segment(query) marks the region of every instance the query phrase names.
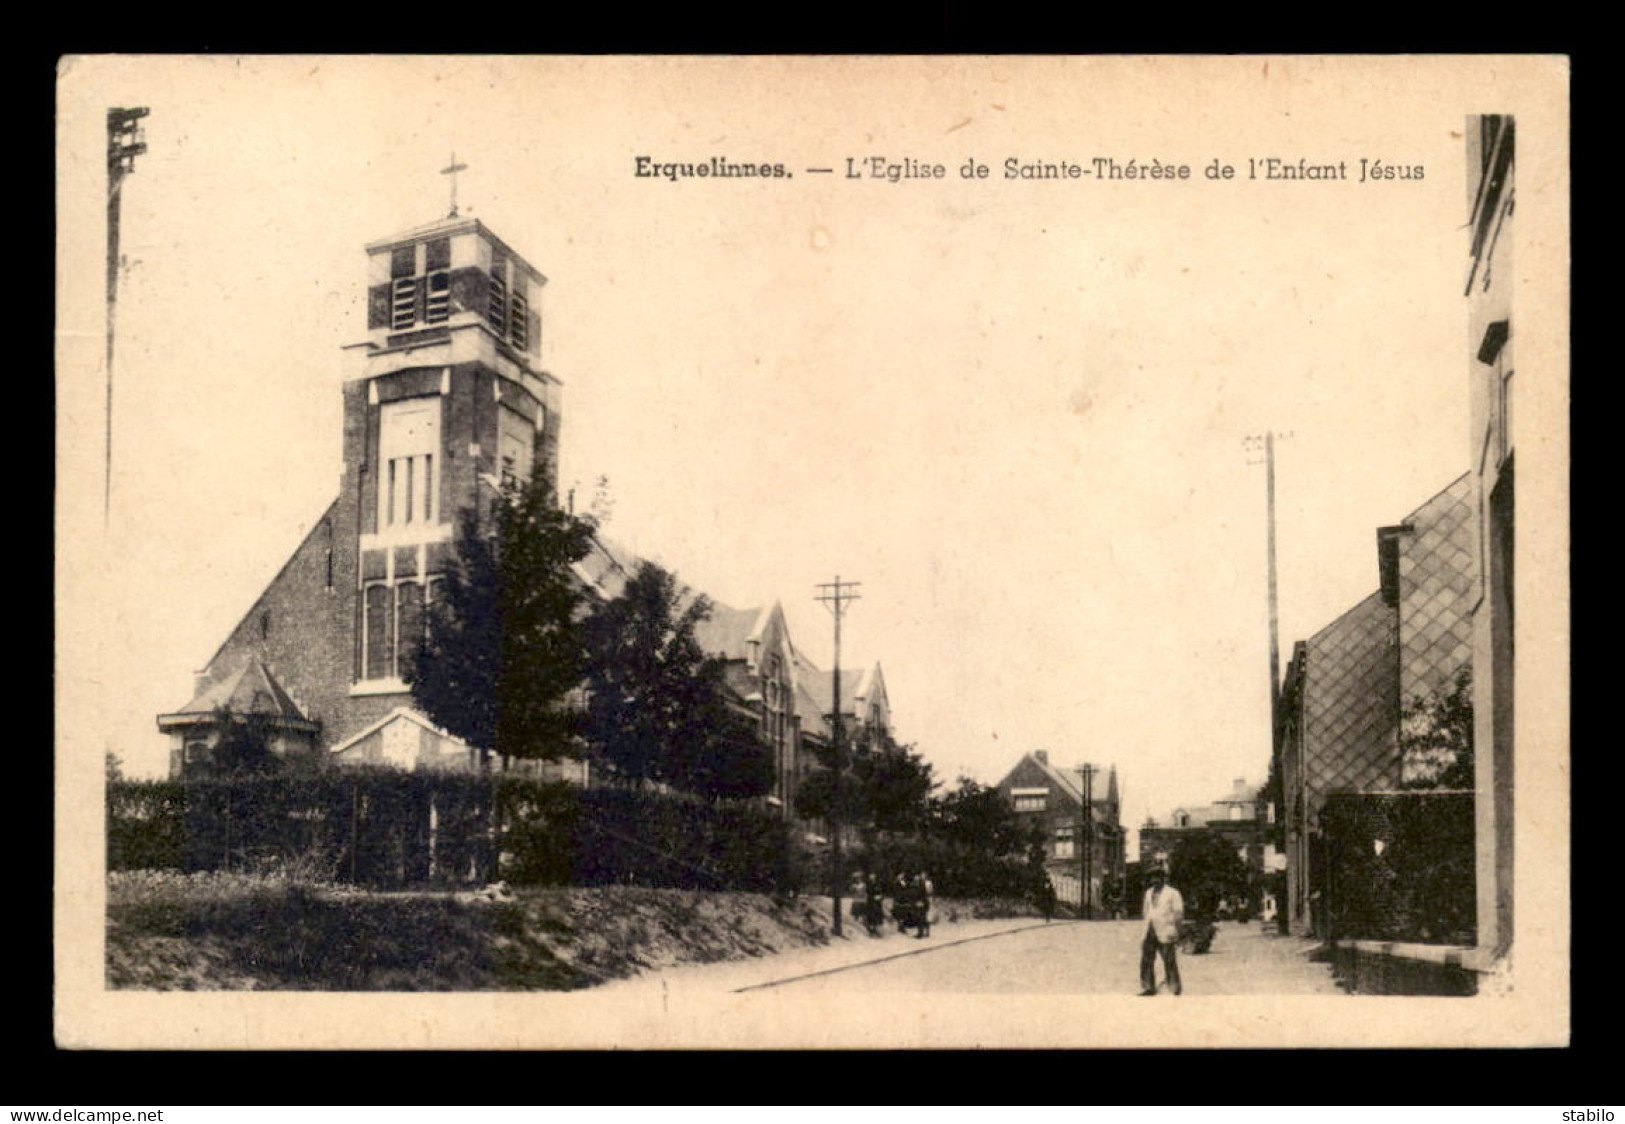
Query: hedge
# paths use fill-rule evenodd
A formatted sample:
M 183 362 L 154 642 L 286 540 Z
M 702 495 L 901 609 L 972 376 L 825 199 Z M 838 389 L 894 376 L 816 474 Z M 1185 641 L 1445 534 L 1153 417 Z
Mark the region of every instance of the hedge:
M 787 889 L 791 866 L 787 825 L 763 807 L 747 802 L 714 802 L 681 794 L 578 787 L 526 778 L 360 771 L 299 776 L 173 781 L 117 781 L 107 786 L 108 869 L 290 871 L 311 877 L 380 887 L 478 885 L 501 879 L 516 885 L 637 885 L 680 888 L 765 891 Z

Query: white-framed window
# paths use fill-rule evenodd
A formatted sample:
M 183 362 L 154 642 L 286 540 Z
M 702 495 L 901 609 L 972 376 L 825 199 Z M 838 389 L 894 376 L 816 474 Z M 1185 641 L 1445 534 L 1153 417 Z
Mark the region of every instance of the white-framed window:
M 1015 792 L 1012 797 L 1014 810 L 1018 812 L 1041 812 L 1047 808 L 1048 800 L 1047 793 L 1031 793 Z
M 378 525 L 380 530 L 410 526 L 433 526 L 438 520 L 438 470 L 436 454 L 439 447 L 441 400 L 438 396 L 410 399 L 384 404 L 380 416 L 380 472 L 378 502 Z
M 1069 826 L 1058 828 L 1055 833 L 1054 846 L 1054 857 L 1058 859 L 1068 859 L 1076 856 L 1075 829 Z

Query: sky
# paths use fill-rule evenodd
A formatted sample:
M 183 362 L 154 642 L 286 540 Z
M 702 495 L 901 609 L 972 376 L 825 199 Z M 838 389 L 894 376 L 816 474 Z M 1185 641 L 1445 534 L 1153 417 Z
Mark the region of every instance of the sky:
M 814 585 L 839 577 L 863 583 L 843 626 L 843 666 L 882 664 L 898 731 L 949 781 L 961 774 L 996 784 L 1026 751 L 1117 768 L 1127 823 L 1218 798 L 1238 776 L 1262 784 L 1269 757 L 1265 475 L 1243 439 L 1276 431 L 1281 655 L 1377 588 L 1375 528 L 1396 522 L 1468 469 L 1465 198 L 1461 108 L 1397 69 L 1360 73 L 1319 64 L 1223 58 L 1174 70 L 1138 60 L 98 59 L 71 61 L 60 83 L 60 245 L 58 537 L 88 535 L 84 566 L 102 566 L 92 660 L 68 670 L 94 689 L 101 736 L 134 774 L 162 773 L 167 751 L 154 716 L 185 704 L 199 671 L 337 492 L 342 384 L 359 370 L 344 346 L 365 338 L 365 243 L 445 215 L 451 153 L 456 152 L 459 202 L 550 278 L 541 299 L 543 365 L 563 381 L 561 483 L 587 491 L 603 475 L 614 507 L 605 532 L 729 606 L 782 603 L 796 645 L 827 669 L 832 625 Z M 145 153 L 124 186 L 111 515 L 101 536 L 103 112 L 108 105 L 149 106 Z M 1188 163 L 1191 180 L 1004 180 L 1005 158 L 1025 162 Z M 776 181 L 637 178 L 637 158 L 782 162 L 792 175 Z M 1270 157 L 1347 165 L 1345 182 L 1247 180 L 1247 161 Z M 872 156 L 943 164 L 943 179 L 849 179 L 846 162 Z M 1361 157 L 1426 169 L 1422 179 L 1356 183 Z M 1206 179 L 1214 158 L 1238 168 L 1233 180 Z M 986 181 L 958 175 L 972 158 L 990 166 Z

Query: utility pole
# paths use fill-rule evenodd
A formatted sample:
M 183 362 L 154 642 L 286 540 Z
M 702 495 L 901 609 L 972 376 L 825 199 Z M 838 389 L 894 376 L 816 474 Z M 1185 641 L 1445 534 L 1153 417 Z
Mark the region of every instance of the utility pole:
M 1269 649 L 1270 705 L 1272 743 L 1272 757 L 1279 732 L 1279 698 L 1280 690 L 1278 622 L 1274 446 L 1276 434 L 1267 430 L 1263 437 L 1253 436 L 1244 439 L 1244 447 L 1252 454 L 1262 449 L 1266 474 Z M 1279 434 L 1283 439 L 1290 438 L 1292 433 Z M 1255 460 L 1249 464 L 1261 463 Z
M 110 518 L 113 428 L 114 350 L 117 294 L 120 266 L 119 233 L 121 188 L 124 178 L 133 172 L 135 158 L 147 150 L 139 121 L 150 113 L 147 108 L 110 108 L 107 112 L 107 166 L 108 176 L 107 207 L 106 352 L 105 356 L 106 384 L 104 492 L 104 528 Z
M 1092 862 L 1092 778 L 1096 768 L 1091 764 L 1083 764 L 1079 770 L 1083 780 L 1082 793 L 1083 798 L 1080 810 L 1080 859 L 1082 875 L 1080 898 L 1080 917 L 1093 919 L 1093 904 L 1091 888 Z
M 1278 435 L 1267 430 L 1262 438 L 1255 436 L 1244 438 L 1243 445 L 1251 453 L 1257 453 L 1262 445 L 1263 461 L 1266 468 L 1269 649 L 1271 754 L 1270 761 L 1273 769 L 1276 755 L 1281 751 L 1280 673 L 1279 660 L 1274 447 L 1276 437 L 1291 438 L 1291 432 Z M 1291 803 L 1291 794 L 1282 791 L 1282 816 L 1287 817 L 1287 808 Z M 1250 464 L 1260 463 L 1251 459 Z
M 831 875 L 833 898 L 833 934 L 838 937 L 842 935 L 843 866 L 842 861 L 842 791 L 844 764 L 840 686 L 840 658 L 841 622 L 844 611 L 850 602 L 862 598 L 854 591 L 861 583 L 844 581 L 837 575 L 833 583 L 819 583 L 816 588 L 825 592 L 816 595 L 816 599 L 825 603 L 832 613 L 834 625 L 834 649 L 832 679 L 833 710 L 832 731 L 834 758 L 833 788 L 831 799 Z

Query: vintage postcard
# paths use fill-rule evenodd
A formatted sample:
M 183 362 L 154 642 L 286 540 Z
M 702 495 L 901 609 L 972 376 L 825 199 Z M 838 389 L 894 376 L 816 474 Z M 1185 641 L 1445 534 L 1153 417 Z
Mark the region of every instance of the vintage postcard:
M 1558 57 L 76 57 L 58 73 L 56 1040 L 66 1048 L 211 1048 L 1429 1046 L 1563 1045 L 1569 1038 L 1568 60 Z

